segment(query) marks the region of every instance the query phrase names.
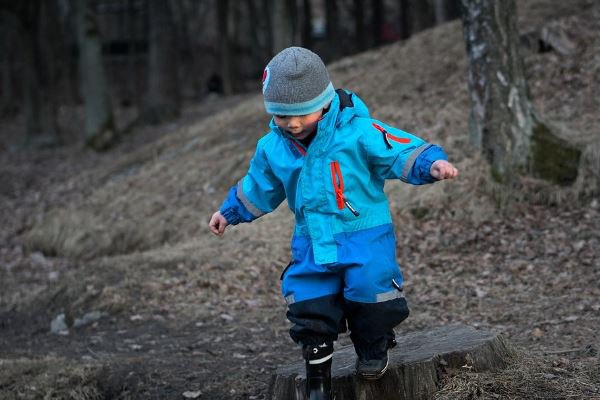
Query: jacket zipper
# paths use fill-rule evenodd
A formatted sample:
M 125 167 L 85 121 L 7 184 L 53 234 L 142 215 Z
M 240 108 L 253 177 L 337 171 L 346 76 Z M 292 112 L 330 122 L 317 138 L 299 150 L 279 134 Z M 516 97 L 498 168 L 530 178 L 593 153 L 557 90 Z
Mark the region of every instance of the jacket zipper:
M 343 178 L 338 161 L 332 161 L 330 165 L 332 181 L 335 193 L 336 201 L 338 209 L 348 208 L 352 214 L 358 217 L 360 214 L 349 202 L 344 195 L 344 185 Z

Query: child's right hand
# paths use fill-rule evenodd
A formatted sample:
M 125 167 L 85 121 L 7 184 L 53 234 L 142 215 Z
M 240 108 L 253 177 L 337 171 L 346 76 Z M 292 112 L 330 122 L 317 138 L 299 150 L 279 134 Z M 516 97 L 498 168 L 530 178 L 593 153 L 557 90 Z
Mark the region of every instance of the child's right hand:
M 209 227 L 212 233 L 217 236 L 223 236 L 226 226 L 229 224 L 223 215 L 218 211 L 212 215 L 209 223 Z

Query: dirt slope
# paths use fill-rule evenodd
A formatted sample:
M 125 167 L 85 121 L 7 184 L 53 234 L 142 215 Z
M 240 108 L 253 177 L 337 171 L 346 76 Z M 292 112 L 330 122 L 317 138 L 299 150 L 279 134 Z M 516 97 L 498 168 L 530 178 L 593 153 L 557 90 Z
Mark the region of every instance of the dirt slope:
M 114 153 L 83 158 L 78 148 L 67 148 L 58 153 L 40 152 L 27 156 L 44 161 L 36 165 L 23 156 L 1 154 L 4 168 L 3 219 L 0 278 L 0 398 L 43 398 L 52 387 L 54 397 L 99 398 L 181 398 L 183 391 L 200 391 L 199 399 L 264 399 L 269 375 L 276 364 L 299 357 L 286 334 L 285 306 L 279 294 L 278 276 L 289 258 L 288 242 L 293 222 L 285 206 L 253 224 L 233 228 L 222 241 L 209 235 L 205 227 L 209 215 L 218 207 L 228 187 L 243 175 L 257 139 L 265 132 L 266 120 L 259 95 L 238 102 L 214 101 L 212 116 L 188 109 L 188 118 L 155 131 L 140 131 Z M 335 86 L 353 89 L 367 102 L 374 116 L 445 146 L 462 171 L 459 181 L 418 188 L 392 183 L 388 187 L 397 228 L 399 258 L 405 274 L 412 315 L 399 332 L 458 321 L 502 331 L 526 352 L 524 366 L 488 376 L 460 374 L 440 393 L 451 398 L 553 398 L 598 396 L 598 332 L 600 290 L 592 283 L 600 280 L 600 205 L 589 194 L 599 178 L 580 182 L 578 201 L 565 202 L 566 191 L 527 181 L 520 201 L 501 211 L 493 206 L 503 198 L 487 180 L 486 167 L 467 144 L 468 97 L 464 48 L 460 24 L 455 22 L 421 33 L 410 40 L 344 59 L 329 66 Z M 551 1 L 520 2 L 524 31 L 557 22 L 576 45 L 574 55 L 528 52 L 525 57 L 536 109 L 567 127 L 575 141 L 592 144 L 599 137 L 598 90 L 600 83 L 600 5 L 592 1 L 579 1 L 559 6 Z M 97 310 L 102 317 L 82 327 L 71 327 L 66 335 L 49 334 L 50 322 L 61 312 L 71 321 Z M 589 169 L 594 167 L 593 154 L 587 160 Z

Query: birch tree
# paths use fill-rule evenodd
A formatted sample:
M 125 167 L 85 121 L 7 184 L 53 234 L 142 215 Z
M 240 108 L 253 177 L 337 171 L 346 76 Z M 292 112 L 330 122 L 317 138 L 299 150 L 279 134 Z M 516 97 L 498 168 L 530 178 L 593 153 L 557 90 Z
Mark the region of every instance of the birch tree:
M 493 176 L 497 181 L 510 183 L 519 175 L 525 174 L 537 176 L 561 184 L 570 184 L 576 179 L 581 152 L 565 140 L 555 135 L 550 126 L 538 117 L 531 102 L 522 59 L 519 53 L 519 38 L 516 21 L 516 6 L 514 0 L 461 0 L 464 34 L 469 62 L 468 78 L 471 97 L 471 108 L 469 128 L 471 142 L 491 164 Z

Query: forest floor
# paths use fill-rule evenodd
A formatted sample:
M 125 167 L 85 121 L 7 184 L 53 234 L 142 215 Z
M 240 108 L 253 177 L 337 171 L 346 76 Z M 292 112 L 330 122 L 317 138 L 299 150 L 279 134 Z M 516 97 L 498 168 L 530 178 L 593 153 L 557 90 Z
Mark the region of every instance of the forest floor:
M 206 227 L 209 216 L 220 204 L 228 187 L 241 177 L 267 121 L 258 94 L 211 100 L 187 106 L 181 118 L 171 124 L 137 128 L 108 153 L 95 153 L 80 146 L 81 109 L 62 109 L 60 123 L 69 144 L 56 149 L 11 151 L 23 128 L 22 117 L 2 121 L 0 158 L 0 399 L 265 399 L 275 367 L 300 360 L 300 352 L 288 336 L 284 302 L 279 291 L 279 274 L 290 258 L 288 246 L 293 223 L 286 206 L 252 224 L 231 228 L 222 240 L 211 236 Z M 583 159 L 591 173 L 577 182 L 574 190 L 550 186 L 531 179 L 509 194 L 488 180 L 486 166 L 468 146 L 467 126 L 469 103 L 466 79 L 466 59 L 460 23 L 454 22 L 424 32 L 406 41 L 340 60 L 329 67 L 335 85 L 355 90 L 370 106 L 373 116 L 445 146 L 462 173 L 456 181 L 416 188 L 394 183 L 387 187 L 396 228 L 399 257 L 412 316 L 397 329 L 398 334 L 454 323 L 502 332 L 519 351 L 520 359 L 503 371 L 475 373 L 466 370 L 446 378 L 437 399 L 600 399 L 600 202 L 597 195 L 598 177 L 594 155 Z M 600 98 L 600 3 L 580 0 L 560 6 L 549 0 L 520 2 L 522 32 L 538 31 L 543 26 L 561 30 L 573 48 L 570 53 L 524 51 L 528 77 L 536 110 L 572 132 L 572 140 L 590 149 L 600 139 Z M 64 313 L 66 328 L 51 333 L 51 324 Z M 343 335 L 339 344 L 350 343 Z

